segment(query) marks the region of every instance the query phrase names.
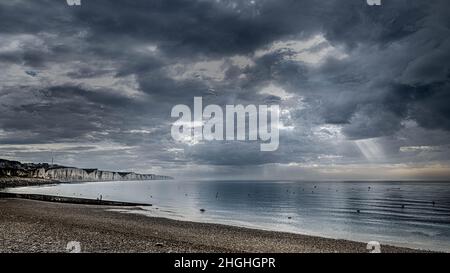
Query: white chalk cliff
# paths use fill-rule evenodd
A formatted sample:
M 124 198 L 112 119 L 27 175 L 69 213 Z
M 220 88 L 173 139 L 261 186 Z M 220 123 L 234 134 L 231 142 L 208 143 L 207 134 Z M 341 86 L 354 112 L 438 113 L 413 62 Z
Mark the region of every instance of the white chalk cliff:
M 161 180 L 172 179 L 172 177 L 153 174 L 140 174 L 132 172 L 120 172 L 104 171 L 96 169 L 83 169 L 72 167 L 68 167 L 43 163 L 38 164 L 28 163 L 21 163 L 17 161 L 11 161 L 0 159 L 0 177 L 10 177 L 35 178 L 51 180 L 55 180 L 63 182 L 85 182 L 108 181 L 121 181 L 144 180 Z

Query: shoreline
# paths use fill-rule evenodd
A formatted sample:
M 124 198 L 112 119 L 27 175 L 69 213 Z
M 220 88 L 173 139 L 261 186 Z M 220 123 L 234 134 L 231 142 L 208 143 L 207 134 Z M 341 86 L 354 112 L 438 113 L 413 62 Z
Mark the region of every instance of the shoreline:
M 152 204 L 148 203 L 122 202 L 124 201 L 114 201 L 98 199 L 91 199 L 75 197 L 69 197 L 48 195 L 38 194 L 25 194 L 4 192 L 0 191 L 0 198 L 12 198 L 33 200 L 40 201 L 61 203 L 76 204 L 92 205 L 115 206 L 152 206 Z
M 53 185 L 64 183 L 58 180 L 41 179 L 37 178 L 30 178 L 10 177 L 6 178 L 4 177 L 0 177 L 0 190 L 8 188 L 23 187 L 31 186 L 52 185 Z
M 282 232 L 278 232 L 216 224 L 191 222 L 112 211 L 111 209 L 124 207 L 49 202 L 11 198 L 0 198 L 0 228 L 3 240 L 0 244 L 0 252 L 66 252 L 66 244 L 71 241 L 79 241 L 83 252 L 171 252 L 184 253 L 207 252 L 248 252 L 271 253 L 281 252 L 300 253 L 311 252 L 318 253 L 367 253 L 366 244 L 359 242 Z M 386 245 L 382 245 L 382 252 L 390 253 L 425 252 L 429 251 Z

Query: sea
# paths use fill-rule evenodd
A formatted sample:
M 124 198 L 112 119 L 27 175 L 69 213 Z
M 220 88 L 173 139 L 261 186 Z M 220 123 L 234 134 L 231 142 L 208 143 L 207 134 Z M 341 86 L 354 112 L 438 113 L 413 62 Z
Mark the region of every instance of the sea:
M 185 180 L 128 181 L 76 183 L 15 188 L 3 190 L 8 192 L 51 195 L 120 201 L 150 204 L 136 208 L 113 209 L 123 213 L 136 213 L 154 217 L 164 217 L 172 219 L 198 222 L 222 224 L 275 231 L 279 231 L 364 242 L 375 241 L 384 244 L 409 247 L 418 249 L 450 252 L 450 182 L 416 181 L 299 181 L 261 181 Z

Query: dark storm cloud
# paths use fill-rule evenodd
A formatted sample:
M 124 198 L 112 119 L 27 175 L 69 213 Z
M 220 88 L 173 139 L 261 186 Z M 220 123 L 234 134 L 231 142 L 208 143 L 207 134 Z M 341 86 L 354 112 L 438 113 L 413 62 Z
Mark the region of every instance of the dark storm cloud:
M 109 73 L 111 71 L 105 70 L 95 70 L 88 66 L 84 66 L 69 72 L 68 71 L 67 76 L 68 76 L 75 79 L 80 79 L 93 78 L 97 77 L 102 76 Z
M 12 100 L 15 105 L 3 105 L 0 120 L 3 130 L 14 132 L 14 137 L 0 140 L 1 144 L 12 143 L 51 143 L 61 141 L 97 141 L 107 138 L 121 142 L 130 142 L 124 138 L 125 132 L 141 127 L 152 121 L 148 116 L 152 116 L 150 110 L 158 111 L 154 109 L 148 109 L 151 104 L 143 102 L 137 102 L 112 93 L 107 90 L 90 90 L 80 86 L 65 85 L 61 86 L 53 86 L 39 90 L 11 90 L 10 93 L 21 93 L 25 96 L 35 97 L 29 101 Z M 156 124 L 151 124 L 156 128 Z
M 295 29 L 299 29 L 299 22 L 294 23 L 294 18 L 299 18 L 297 12 L 307 13 L 315 8 L 311 3 L 305 4 L 298 1 L 287 1 L 281 5 L 275 1 L 261 1 L 261 4 L 252 5 L 245 1 L 196 1 L 180 0 L 166 1 L 162 0 L 150 1 L 135 1 L 131 4 L 124 5 L 122 1 L 115 1 L 101 0 L 86 2 L 86 8 L 80 9 L 76 14 L 77 19 L 91 27 L 96 34 L 92 39 L 106 41 L 111 38 L 115 39 L 118 35 L 128 37 L 140 41 L 155 41 L 166 52 L 180 56 L 192 54 L 212 54 L 251 53 L 255 48 L 272 41 L 284 35 L 294 33 Z
M 362 18 L 360 13 L 353 13 L 358 19 L 355 27 L 343 28 L 346 34 L 336 36 L 328 31 L 328 37 L 354 47 L 349 53 L 350 57 L 343 61 L 330 60 L 317 74 L 319 78 L 331 85 L 324 88 L 334 88 L 323 97 L 324 106 L 321 110 L 326 122 L 345 125 L 344 132 L 352 138 L 363 138 L 393 135 L 401 128 L 401 123 L 406 119 L 412 119 L 427 128 L 448 130 L 450 118 L 448 104 L 441 102 L 450 100 L 448 93 L 449 71 L 448 65 L 450 48 L 448 40 L 449 34 L 448 24 L 443 18 L 450 13 L 448 5 L 441 1 L 428 4 L 416 1 L 410 5 L 403 3 L 397 8 L 379 15 L 386 23 L 376 25 L 372 16 Z M 366 27 L 366 32 L 354 28 Z M 406 28 L 402 31 L 399 27 Z
M 21 92 L 29 95 L 36 96 L 36 100 L 28 102 L 20 101 L 16 101 L 16 105 L 4 105 L 2 108 L 2 114 L 0 121 L 2 125 L 2 129 L 9 131 L 16 131 L 14 138 L 16 140 L 28 138 L 31 143 L 36 142 L 51 142 L 65 139 L 76 138 L 87 133 L 95 131 L 97 128 L 96 123 L 103 123 L 102 116 L 104 116 L 103 110 L 96 105 L 92 105 L 82 98 L 78 96 L 66 96 L 60 97 L 51 93 L 51 89 L 39 92 L 19 90 L 14 92 Z M 7 140 L 2 140 L 3 143 L 10 142 Z M 52 89 L 57 89 L 57 87 L 52 87 Z M 48 97 L 50 93 L 53 97 Z
M 382 7 L 369 7 L 365 0 L 329 1 L 261 0 L 250 1 L 138 0 L 132 1 L 110 0 L 84 0 L 81 7 L 68 7 L 64 1 L 41 0 L 31 1 L 3 1 L 0 5 L 0 69 L 7 71 L 0 85 L 0 144 L 22 143 L 97 142 L 108 141 L 127 145 L 130 155 L 116 162 L 149 162 L 157 164 L 256 165 L 269 163 L 322 162 L 324 158 L 340 158 L 341 162 L 356 162 L 363 156 L 351 146 L 338 138 L 330 126 L 338 126 L 348 141 L 383 137 L 404 139 L 383 144 L 396 154 L 402 145 L 445 145 L 440 137 L 436 139 L 424 136 L 419 139 L 405 136 L 405 132 L 412 132 L 408 122 L 417 123 L 417 130 L 436 130 L 437 134 L 447 136 L 450 129 L 449 83 L 450 43 L 449 4 L 445 1 L 383 1 Z M 205 104 L 241 104 L 279 103 L 291 112 L 284 124 L 296 129 L 282 131 L 280 148 L 277 152 L 265 154 L 257 151 L 255 143 L 209 143 L 191 146 L 173 143 L 170 138 L 170 110 L 173 105 L 181 103 L 191 105 L 194 96 L 203 96 Z M 289 41 L 300 44 L 320 35 L 324 40 L 306 48 L 274 48 L 274 43 Z M 296 57 L 301 54 L 316 56 L 331 48 L 335 51 L 313 64 Z M 295 97 L 283 98 L 283 94 L 261 94 L 261 90 L 273 84 Z M 99 158 L 120 157 L 120 152 L 95 151 L 90 154 Z M 238 65 L 228 59 L 236 56 L 249 59 L 252 64 Z M 79 154 L 83 149 L 72 148 L 75 155 L 87 161 L 89 156 Z M 201 62 L 205 63 L 199 70 L 194 66 Z M 218 65 L 207 62 L 224 61 Z M 17 76 L 20 70 L 25 78 Z

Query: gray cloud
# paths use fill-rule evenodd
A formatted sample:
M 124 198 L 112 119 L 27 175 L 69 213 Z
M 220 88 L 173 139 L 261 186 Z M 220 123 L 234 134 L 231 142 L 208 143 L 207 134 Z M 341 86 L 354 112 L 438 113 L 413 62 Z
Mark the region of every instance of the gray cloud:
M 45 161 L 51 149 L 67 164 L 82 165 L 107 160 L 102 167 L 110 169 L 121 167 L 143 169 L 163 167 L 170 171 L 192 169 L 202 170 L 210 176 L 215 168 L 219 173 L 241 166 L 257 166 L 240 169 L 256 171 L 268 164 L 292 165 L 299 164 L 303 166 L 368 163 L 411 164 L 448 163 L 449 158 L 438 151 L 446 151 L 449 144 L 450 116 L 449 99 L 450 53 L 449 26 L 450 5 L 445 1 L 385 1 L 381 7 L 370 7 L 363 1 L 331 1 L 255 0 L 253 4 L 249 1 L 230 0 L 214 1 L 163 0 L 126 2 L 117 0 L 83 1 L 82 7 L 68 7 L 64 1 L 39 0 L 33 1 L 18 0 L 0 4 L 0 67 L 4 72 L 0 77 L 0 156 Z M 244 104 L 279 103 L 284 111 L 280 148 L 275 153 L 260 153 L 258 143 L 218 142 L 190 145 L 174 142 L 170 136 L 170 109 L 177 103 L 192 105 L 193 96 L 203 96 L 205 104 Z M 18 148 L 41 144 L 55 145 L 37 149 Z M 376 150 L 375 154 L 363 150 L 369 147 Z

